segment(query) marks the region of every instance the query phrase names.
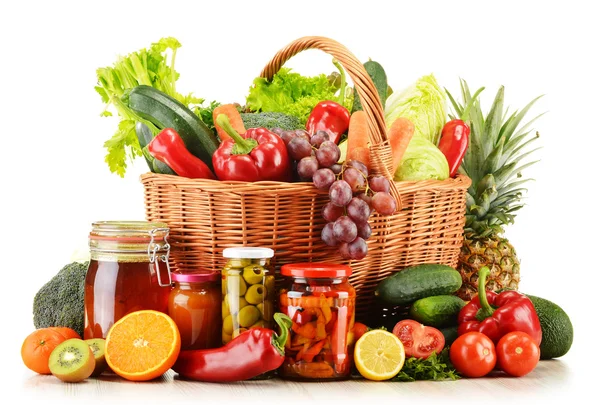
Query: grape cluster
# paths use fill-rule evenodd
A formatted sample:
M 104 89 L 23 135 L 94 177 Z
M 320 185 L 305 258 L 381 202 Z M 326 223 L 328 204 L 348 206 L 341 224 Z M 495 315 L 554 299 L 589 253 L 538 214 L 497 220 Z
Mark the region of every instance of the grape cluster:
M 288 154 L 295 164 L 297 175 L 300 181 L 312 181 L 316 189 L 329 190 L 329 202 L 322 209 L 322 216 L 327 222 L 322 231 L 321 237 L 325 244 L 338 247 L 340 255 L 345 259 L 360 260 L 366 256 L 368 249 L 366 241 L 371 235 L 372 231 L 368 221 L 373 211 L 385 216 L 393 214 L 396 209 L 396 203 L 390 192 L 390 181 L 382 176 L 369 176 L 368 169 L 365 164 L 357 160 L 352 160 L 339 164 L 341 152 L 337 144 L 331 141 L 327 132 L 319 131 L 312 135 L 302 129 L 294 131 L 277 131 L 287 146 Z

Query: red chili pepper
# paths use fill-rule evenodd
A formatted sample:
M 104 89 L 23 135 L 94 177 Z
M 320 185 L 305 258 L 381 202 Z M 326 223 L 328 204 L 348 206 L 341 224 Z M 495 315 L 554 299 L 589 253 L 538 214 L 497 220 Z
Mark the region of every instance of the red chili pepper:
M 215 176 L 208 166 L 200 159 L 187 150 L 184 142 L 178 133 L 173 128 L 165 128 L 147 144 L 148 151 L 154 158 L 166 164 L 179 176 L 190 178 L 215 179 Z
M 317 104 L 313 109 L 310 114 L 306 124 L 306 129 L 311 135 L 320 130 L 326 131 L 329 135 L 331 141 L 338 143 L 342 134 L 343 134 L 348 130 L 350 119 L 350 113 L 345 107 L 333 101 L 324 101 Z
M 445 156 L 449 165 L 449 177 L 455 177 L 466 153 L 469 145 L 470 128 L 466 121 L 470 109 L 478 96 L 484 88 L 481 88 L 476 91 L 468 104 L 463 110 L 461 117 L 447 122 L 443 127 L 438 145 L 438 147 Z
M 216 121 L 218 125 L 230 135 L 232 139 L 223 140 L 213 155 L 213 166 L 218 179 L 225 181 L 245 181 L 249 182 L 262 181 L 272 181 L 289 182 L 292 178 L 292 173 L 286 145 L 279 136 L 265 128 L 251 128 L 246 131 L 243 137 L 234 130 L 225 114 L 219 114 Z
M 532 301 L 526 296 L 516 291 L 505 291 L 498 294 L 494 292 L 485 290 L 486 279 L 490 272 L 489 267 L 482 267 L 479 272 L 479 294 L 460 310 L 458 317 L 459 326 L 458 330 L 459 336 L 473 330 L 487 335 L 495 343 L 504 335 L 513 331 L 520 331 L 528 334 L 540 345 L 542 337 L 542 331 L 538 316 Z
M 221 348 L 198 350 L 189 350 L 181 351 L 177 360 L 172 369 L 181 376 L 193 380 L 209 382 L 225 382 L 244 381 L 280 367 L 283 363 L 285 356 L 285 343 L 288 338 L 288 331 L 292 323 L 290 318 L 281 313 L 275 313 L 274 318 L 280 329 L 279 336 L 272 330 L 264 328 L 253 328 L 239 335 Z

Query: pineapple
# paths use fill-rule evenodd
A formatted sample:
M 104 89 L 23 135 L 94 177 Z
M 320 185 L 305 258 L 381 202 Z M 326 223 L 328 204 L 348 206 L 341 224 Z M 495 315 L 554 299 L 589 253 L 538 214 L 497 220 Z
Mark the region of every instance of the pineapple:
M 491 273 L 488 278 L 487 289 L 496 290 L 503 288 L 511 288 L 518 289 L 520 278 L 520 263 L 514 248 L 508 240 L 502 237 L 505 225 L 514 224 L 515 212 L 524 206 L 521 202 L 522 193 L 527 191 L 522 185 L 532 179 L 522 179 L 521 171 L 537 162 L 525 159 L 538 149 L 528 148 L 540 135 L 529 129 L 531 125 L 539 116 L 519 127 L 519 125 L 531 107 L 539 98 L 534 99 L 520 111 L 516 111 L 509 115 L 504 109 L 504 88 L 500 86 L 489 112 L 484 118 L 476 92 L 473 98 L 465 81 L 461 80 L 462 99 L 464 105 L 460 104 L 448 93 L 456 115 L 463 118 L 471 126 L 470 144 L 460 168 L 461 173 L 471 178 L 472 182 L 467 194 L 467 207 L 463 246 L 461 250 L 457 270 L 462 274 L 463 284 L 457 295 L 466 300 L 471 299 L 477 292 L 478 272 L 481 267 L 486 266 L 490 268 Z

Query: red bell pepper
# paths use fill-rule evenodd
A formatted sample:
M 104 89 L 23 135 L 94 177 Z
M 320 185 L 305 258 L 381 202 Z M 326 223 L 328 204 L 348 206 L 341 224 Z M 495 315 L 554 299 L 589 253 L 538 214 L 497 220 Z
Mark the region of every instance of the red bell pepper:
M 177 175 L 188 178 L 215 179 L 215 176 L 208 166 L 200 159 L 187 150 L 184 142 L 178 133 L 173 128 L 165 128 L 147 144 L 148 151 L 153 157 L 169 166 Z
M 333 101 L 324 101 L 317 104 L 313 109 L 310 114 L 306 124 L 306 130 L 312 135 L 316 133 L 317 131 L 322 130 L 328 133 L 330 140 L 337 144 L 342 136 L 349 128 L 350 116 L 350 112 L 343 106 Z
M 272 181 L 289 182 L 292 178 L 292 173 L 286 145 L 279 136 L 265 128 L 252 128 L 247 130 L 243 137 L 234 130 L 225 114 L 219 114 L 216 123 L 232 138 L 223 140 L 213 155 L 213 166 L 218 179 L 224 181 L 244 181 L 248 182 L 265 181 Z
M 273 330 L 262 328 L 253 328 L 241 334 L 222 347 L 213 349 L 191 350 L 181 351 L 172 369 L 182 377 L 193 380 L 209 382 L 230 382 L 247 380 L 258 376 L 269 371 L 277 369 L 283 364 L 285 352 L 284 346 L 288 338 L 288 332 L 292 323 L 290 318 L 281 313 L 275 313 L 274 318 L 281 331 L 278 336 Z
M 482 267 L 479 272 L 478 295 L 459 311 L 458 320 L 459 324 L 458 331 L 459 336 L 471 331 L 477 331 L 487 335 L 495 344 L 506 334 L 513 331 L 520 331 L 528 334 L 540 345 L 542 337 L 542 331 L 538 316 L 532 301 L 526 296 L 516 291 L 504 291 L 499 294 L 485 289 L 486 279 L 490 272 L 489 267 Z

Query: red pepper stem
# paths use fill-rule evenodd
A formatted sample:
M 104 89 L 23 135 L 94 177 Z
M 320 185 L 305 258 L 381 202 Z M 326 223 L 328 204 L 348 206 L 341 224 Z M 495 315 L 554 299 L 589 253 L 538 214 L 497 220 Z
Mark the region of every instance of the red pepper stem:
M 490 273 L 490 270 L 486 265 L 479 270 L 478 275 L 478 294 L 480 302 L 480 317 L 485 318 L 492 316 L 495 310 L 489 303 L 487 299 L 486 292 L 486 281 L 487 277 Z
M 283 356 L 285 353 L 285 344 L 288 338 L 289 330 L 292 325 L 292 320 L 286 315 L 282 313 L 278 312 L 273 315 L 275 321 L 279 327 L 281 333 L 273 335 L 272 343 Z
M 225 114 L 219 114 L 216 120 L 216 124 L 218 125 L 234 140 L 235 144 L 232 150 L 232 154 L 237 155 L 249 154 L 258 144 L 257 141 L 251 138 L 246 139 L 241 136 L 232 126 L 227 115 Z
M 463 111 L 463 113 L 460 118 L 462 121 L 466 122 L 471 108 L 474 104 L 478 96 L 484 89 L 484 87 L 481 87 L 474 93 L 469 102 L 465 107 Z

